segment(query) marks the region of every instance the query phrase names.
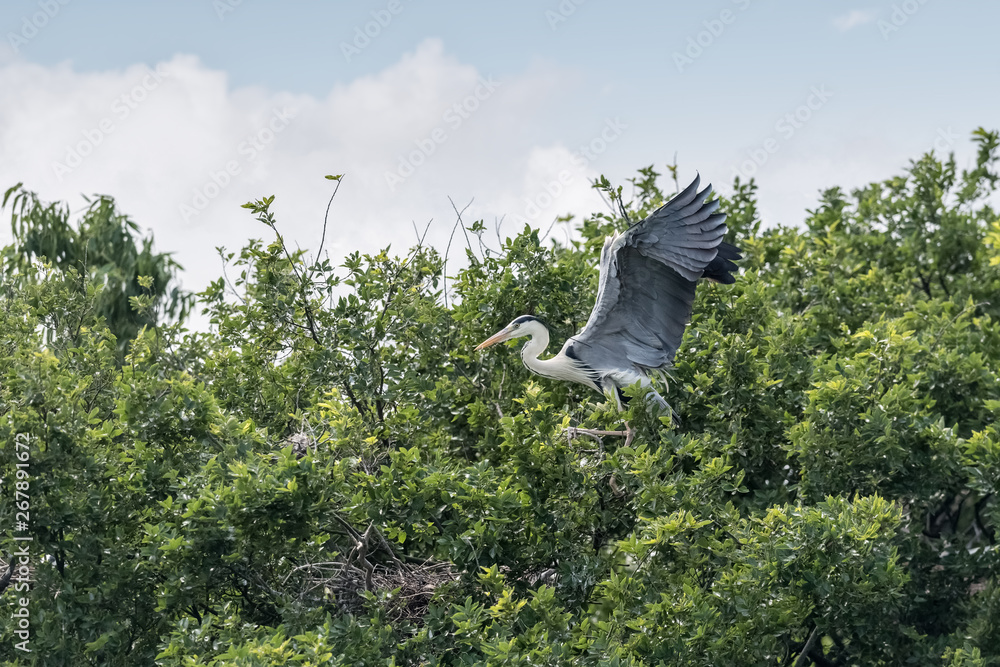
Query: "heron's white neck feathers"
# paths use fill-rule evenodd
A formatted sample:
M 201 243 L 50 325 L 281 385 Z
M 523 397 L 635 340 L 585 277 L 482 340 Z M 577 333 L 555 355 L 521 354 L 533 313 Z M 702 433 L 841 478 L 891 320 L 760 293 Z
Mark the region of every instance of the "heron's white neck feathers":
M 591 378 L 591 374 L 576 361 L 561 352 L 550 359 L 540 359 L 539 355 L 543 354 L 549 343 L 550 336 L 546 327 L 538 322 L 530 322 L 526 327 L 526 334 L 531 336 L 523 347 L 521 353 L 523 363 L 529 370 L 539 375 L 553 379 L 576 382 L 581 383 L 598 391 L 597 386 Z

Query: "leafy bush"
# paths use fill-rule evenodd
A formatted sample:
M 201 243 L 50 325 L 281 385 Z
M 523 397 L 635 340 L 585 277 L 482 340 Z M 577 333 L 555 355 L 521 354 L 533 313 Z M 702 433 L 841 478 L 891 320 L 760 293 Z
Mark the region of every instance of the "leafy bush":
M 998 133 L 976 130 L 976 167 L 959 173 L 953 158 L 926 154 L 899 176 L 855 191 L 828 190 L 800 228 L 761 228 L 754 183 L 736 182 L 729 200 L 730 236 L 746 253 L 736 285 L 704 285 L 670 378 L 669 399 L 683 420 L 655 419 L 635 400 L 625 414 L 586 388 L 530 376 L 513 353 L 475 354 L 475 345 L 519 313 L 545 319 L 558 341 L 586 322 L 597 281 L 596 259 L 603 237 L 666 201 L 653 167 L 640 170 L 631 202 L 603 178 L 596 183 L 614 205 L 582 222 L 568 243 L 546 241 L 530 227 L 490 248 L 483 221 L 468 224 L 465 268 L 450 273 L 440 252 L 419 244 L 404 254 L 351 255 L 339 267 L 286 247 L 268 197 L 246 205 L 274 238 L 221 254 L 227 273 L 197 297 L 213 323 L 208 334 L 183 329 L 184 295 L 166 290 L 175 265 L 130 234 L 138 229 L 101 198 L 74 231 L 63 209 L 21 192 L 14 200 L 15 244 L 2 253 L 0 429 L 8 501 L 0 505 L 4 525 L 15 526 L 14 480 L 28 480 L 31 583 L 6 595 L 29 600 L 31 653 L 18 650 L 17 618 L 2 616 L 0 654 L 8 664 L 137 665 L 514 664 L 671 665 L 1000 665 L 1000 592 L 997 528 L 1000 523 L 1000 325 L 1000 221 L 988 202 L 997 189 Z M 624 417 L 638 429 L 634 442 L 566 438 L 569 425 L 616 429 Z M 29 442 L 29 472 L 18 478 L 18 442 Z

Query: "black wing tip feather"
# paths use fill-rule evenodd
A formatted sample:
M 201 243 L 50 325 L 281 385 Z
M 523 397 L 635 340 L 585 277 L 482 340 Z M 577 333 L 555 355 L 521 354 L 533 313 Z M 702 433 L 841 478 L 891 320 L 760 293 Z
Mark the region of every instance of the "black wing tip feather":
M 710 183 L 705 190 L 699 191 L 700 181 L 700 174 L 696 173 L 695 177 L 688 186 L 676 194 L 651 214 L 647 219 L 672 212 L 677 209 L 680 209 L 691 204 L 699 195 L 703 195 L 707 191 L 711 191 Z
M 695 176 L 691 183 L 683 190 L 674 196 L 670 201 L 683 199 L 689 197 L 693 194 L 697 194 L 700 183 L 700 173 L 696 172 Z M 707 186 L 710 190 L 711 185 Z
M 732 284 L 736 281 L 733 274 L 739 269 L 735 262 L 743 258 L 739 248 L 726 242 L 721 242 L 718 247 L 718 251 L 716 257 L 708 265 L 704 270 L 703 277 L 723 284 Z
M 665 218 L 678 213 L 684 209 L 697 203 L 697 208 L 702 208 L 707 205 L 706 201 L 714 191 L 711 183 L 707 184 L 703 189 L 699 189 L 701 184 L 700 173 L 696 173 L 694 179 L 682 190 L 677 193 L 643 220 L 631 225 L 634 227 L 641 223 L 654 218 Z

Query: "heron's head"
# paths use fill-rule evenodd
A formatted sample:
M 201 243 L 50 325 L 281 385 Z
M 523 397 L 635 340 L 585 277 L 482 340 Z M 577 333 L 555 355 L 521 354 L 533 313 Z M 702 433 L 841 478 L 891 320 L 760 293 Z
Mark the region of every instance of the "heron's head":
M 544 326 L 535 316 L 525 315 L 515 319 L 503 329 L 490 337 L 477 346 L 476 350 L 481 350 L 501 342 L 524 336 L 535 335 L 544 330 Z

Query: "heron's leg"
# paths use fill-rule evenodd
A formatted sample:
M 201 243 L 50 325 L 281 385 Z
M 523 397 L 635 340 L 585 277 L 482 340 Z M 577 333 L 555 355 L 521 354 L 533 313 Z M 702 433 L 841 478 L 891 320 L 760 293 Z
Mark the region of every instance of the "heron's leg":
M 588 436 L 596 438 L 607 436 L 617 436 L 619 437 L 628 436 L 628 431 L 612 431 L 606 430 L 588 429 L 576 427 L 568 427 L 565 431 L 569 438 L 573 439 L 580 436 Z
M 630 444 L 634 436 L 634 432 L 627 421 L 625 422 L 626 430 L 622 431 L 614 431 L 591 429 L 587 429 L 576 427 L 570 427 L 565 430 L 567 437 L 571 440 L 581 436 L 587 436 L 592 437 L 600 442 L 600 437 L 607 436 L 626 437 L 626 447 Z M 623 407 L 619 390 L 616 386 L 612 385 L 609 390 L 605 390 L 605 395 L 614 399 L 618 412 L 622 412 Z
M 659 407 L 661 411 L 666 411 L 667 409 L 671 409 L 667 401 L 650 385 L 647 389 L 646 398 L 647 402 L 655 403 Z
M 623 407 L 619 388 L 615 386 L 612 386 L 609 392 L 605 392 L 610 395 L 614 398 L 616 405 L 617 411 L 620 412 L 623 410 Z
M 654 401 L 659 407 L 662 413 L 669 411 L 671 415 L 672 425 L 675 427 L 679 427 L 681 422 L 680 419 L 680 415 L 672 407 L 654 388 L 650 387 L 646 395 L 647 400 Z
M 576 427 L 570 427 L 565 430 L 567 437 L 571 440 L 581 436 L 587 436 L 592 437 L 600 442 L 600 438 L 605 436 L 626 437 L 625 446 L 629 446 L 634 438 L 635 432 L 627 421 L 625 422 L 626 430 L 622 430 L 612 431 L 606 430 L 588 429 Z

